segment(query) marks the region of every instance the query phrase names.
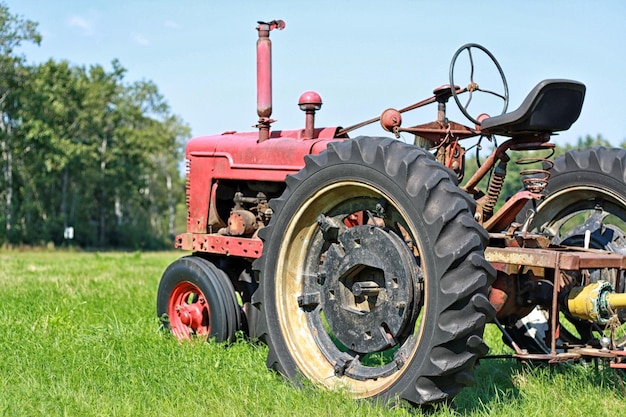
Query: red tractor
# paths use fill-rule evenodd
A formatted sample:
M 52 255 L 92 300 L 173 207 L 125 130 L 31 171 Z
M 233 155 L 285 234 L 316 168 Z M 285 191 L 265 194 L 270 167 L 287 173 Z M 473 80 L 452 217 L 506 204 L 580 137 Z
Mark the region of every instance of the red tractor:
M 626 258 L 626 150 L 601 148 L 570 152 L 551 161 L 545 156 L 555 149 L 549 138 L 555 132 L 567 130 L 580 116 L 586 86 L 576 81 L 552 79 L 539 82 L 516 111 L 507 112 L 508 86 L 494 55 L 478 44 L 466 44 L 452 58 L 448 84 L 435 88 L 433 96 L 400 110 L 386 109 L 381 116 L 347 128 L 314 126 L 315 113 L 323 106 L 319 94 L 309 91 L 301 95 L 299 105 L 306 115 L 304 129 L 272 131 L 271 62 L 270 30 L 284 28 L 284 21 L 259 22 L 257 48 L 258 132 L 230 132 L 192 139 L 187 146 L 187 232 L 177 236 L 175 247 L 194 253 L 172 263 L 163 274 L 157 297 L 157 314 L 176 337 L 234 341 L 237 331 L 262 340 L 269 345 L 268 366 L 296 382 L 302 376 L 321 386 L 346 388 L 355 398 L 403 399 L 417 405 L 449 400 L 472 381 L 471 371 L 477 360 L 489 352 L 482 335 L 487 322 L 496 323 L 515 358 L 556 362 L 606 357 L 612 367 L 623 367 L 625 338 L 622 330 Z M 520 191 L 498 205 L 507 165 L 519 150 L 542 156 L 513 162 L 544 162 L 539 167 L 526 169 L 521 174 Z M 472 137 L 495 142 L 497 136 L 505 138 L 460 187 L 465 170 L 465 140 Z M 479 54 L 493 63 L 502 80 L 499 91 L 485 89 L 474 80 L 474 61 Z M 437 104 L 437 120 L 411 127 L 402 127 L 402 113 L 431 104 Z M 473 97 L 489 95 L 503 102 L 502 114 L 476 116 L 468 110 Z M 349 137 L 350 131 L 377 121 L 395 137 Z M 474 126 L 470 127 L 448 120 L 445 109 L 450 97 Z M 460 57 L 470 58 L 468 86 L 458 88 L 455 70 Z M 415 135 L 414 145 L 396 139 L 402 133 Z

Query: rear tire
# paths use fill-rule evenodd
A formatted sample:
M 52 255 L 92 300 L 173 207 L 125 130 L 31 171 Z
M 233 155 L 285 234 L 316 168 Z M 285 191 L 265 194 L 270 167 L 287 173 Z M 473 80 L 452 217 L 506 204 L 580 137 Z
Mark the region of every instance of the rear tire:
M 457 187 L 455 175 L 423 150 L 391 139 L 361 137 L 329 144 L 327 152 L 305 158 L 306 166 L 296 175 L 287 177 L 287 188 L 281 197 L 271 202 L 274 213 L 269 226 L 259 232 L 264 244 L 263 255 L 254 266 L 260 273 L 260 286 L 253 299 L 261 308 L 261 336 L 269 345 L 268 366 L 295 381 L 305 378 L 321 386 L 346 389 L 355 398 L 403 399 L 413 404 L 426 404 L 450 400 L 464 387 L 473 382 L 471 371 L 477 359 L 489 351 L 482 338 L 485 324 L 494 311 L 486 296 L 494 270 L 483 256 L 488 234 L 473 220 L 473 201 Z
M 578 247 L 584 247 L 585 229 L 591 230 L 589 248 L 626 254 L 626 150 L 597 147 L 583 150 L 570 151 L 555 159 L 550 179 L 545 191 L 547 197 L 539 203 L 529 231 L 536 233 L 546 233 L 552 237 L 552 243 Z M 516 323 L 509 331 L 518 344 L 532 353 L 549 353 L 550 349 L 544 340 L 548 330 L 547 312 L 543 310 L 534 310 L 532 314 Z M 563 315 L 559 344 L 598 344 L 601 328 L 585 321 Z M 624 292 L 624 277 L 620 275 L 616 281 L 613 276 L 611 284 L 619 292 Z M 598 270 L 593 272 L 589 278 L 592 282 L 602 278 L 611 281 Z M 626 329 L 620 329 L 622 342 L 626 339 Z M 623 311 L 620 315 L 622 322 L 626 318 Z

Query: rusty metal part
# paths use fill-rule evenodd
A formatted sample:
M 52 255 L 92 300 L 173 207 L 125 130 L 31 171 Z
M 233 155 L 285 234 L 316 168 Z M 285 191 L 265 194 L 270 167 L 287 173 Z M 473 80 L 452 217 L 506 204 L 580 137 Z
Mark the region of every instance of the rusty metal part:
M 519 266 L 512 266 L 509 268 L 503 264 L 492 264 L 498 272 L 497 277 L 490 290 L 489 299 L 496 310 L 496 317 L 504 322 L 508 325 L 515 323 L 519 318 L 527 316 L 537 305 L 548 306 L 552 298 L 552 283 L 544 278 L 544 268 L 531 268 Z
M 611 268 L 626 269 L 626 256 L 615 253 L 596 250 L 580 250 L 580 248 L 571 248 L 576 250 L 571 250 L 567 248 L 546 250 L 542 249 L 517 248 L 513 247 L 501 248 L 489 247 L 485 249 L 485 257 L 490 262 L 518 265 L 535 266 L 547 268 L 559 268 L 565 270 L 595 269 L 598 268 Z
M 577 353 L 564 352 L 562 353 L 538 354 L 522 353 L 524 354 L 514 354 L 513 357 L 520 360 L 525 361 L 544 361 L 553 364 L 574 361 L 582 359 L 582 355 Z
M 209 210 L 208 221 L 209 227 L 211 231 L 215 230 L 216 231 L 222 228 L 226 227 L 226 223 L 222 220 L 218 213 L 217 208 L 217 195 L 218 181 L 215 181 L 211 187 Z
M 621 351 L 613 351 L 587 347 L 573 347 L 567 351 L 573 354 L 577 354 L 583 357 L 591 357 L 609 359 L 614 358 L 618 355 L 615 354 Z M 625 355 L 626 352 L 620 352 Z
M 543 194 L 538 194 L 527 191 L 520 191 L 507 200 L 505 204 L 491 217 L 485 221 L 483 218 L 477 219 L 488 232 L 500 232 L 506 229 L 515 219 L 518 213 L 521 211 L 528 201 L 535 200 L 539 200 L 543 198 Z M 485 196 L 478 200 L 477 203 L 480 207 L 481 211 L 477 210 L 479 214 L 482 210 L 482 208 L 487 197 Z
M 379 116 L 341 129 L 337 133 L 337 137 L 342 137 L 349 132 L 368 125 L 376 122 L 380 121 L 381 117 Z M 402 113 L 416 109 L 435 102 L 437 97 L 433 96 L 426 99 L 398 110 L 399 113 Z
M 481 132 L 476 130 L 452 121 L 448 121 L 446 125 L 438 121 L 434 121 L 425 124 L 404 128 L 399 128 L 398 131 L 415 134 L 425 138 L 432 142 L 432 146 L 436 146 L 442 142 L 446 135 L 450 135 L 460 140 L 463 139 L 476 136 Z
M 458 181 L 461 182 L 464 176 L 465 164 L 465 148 L 458 144 L 458 140 L 454 140 L 450 146 L 447 153 L 445 162 L 445 166 L 453 170 L 457 175 Z
M 399 136 L 398 129 L 401 125 L 402 121 L 401 113 L 397 110 L 392 108 L 387 108 L 389 109 L 384 110 L 380 117 L 380 123 L 383 129 L 389 132 L 394 133 L 397 137 Z
M 364 223 L 364 212 L 362 211 L 357 211 L 359 212 L 352 213 L 345 217 L 343 221 L 344 225 L 348 227 L 352 227 L 365 224 Z
M 541 168 L 530 168 L 521 170 L 519 174 L 522 178 L 522 182 L 526 190 L 535 193 L 541 193 L 546 187 L 551 176 L 551 172 L 550 171 L 554 164 L 549 158 L 555 153 L 554 144 L 549 144 L 553 146 L 549 148 L 550 154 L 543 157 L 527 157 L 516 160 L 516 164 L 523 165 L 542 164 Z
M 477 191 L 475 187 L 493 167 L 498 160 L 501 160 L 507 150 L 530 150 L 543 149 L 549 145 L 554 146 L 553 144 L 547 144 L 550 138 L 549 134 L 534 136 L 535 135 L 517 137 L 507 140 L 496 148 L 483 163 L 473 176 L 471 177 L 463 188 L 468 193 L 473 194 Z
M 447 126 L 446 108 L 446 104 L 449 99 L 452 95 L 452 89 L 451 85 L 447 84 L 439 87 L 433 90 L 436 100 L 438 104 L 437 117 L 437 121 Z M 456 86 L 457 90 L 460 87 Z
M 492 242 L 498 242 L 498 244 L 494 244 L 491 246 L 519 247 L 530 248 L 541 248 L 545 249 L 549 247 L 551 243 L 551 238 L 547 236 L 543 235 L 526 232 L 517 232 L 517 228 L 519 228 L 520 224 L 513 224 L 510 229 L 502 233 L 490 233 L 489 235 Z
M 216 234 L 188 233 L 184 233 L 177 236 L 174 246 L 179 249 L 197 252 L 208 252 L 232 256 L 238 256 L 244 258 L 255 259 L 261 256 L 263 245 L 262 241 L 256 237 L 248 238 L 229 236 L 224 236 Z
M 558 321 L 559 313 L 559 293 L 565 284 L 564 278 L 561 271 L 577 271 L 583 269 L 614 268 L 622 270 L 626 269 L 626 256 L 614 253 L 595 250 L 570 250 L 574 248 L 550 249 L 534 249 L 510 247 L 504 248 L 489 247 L 485 251 L 485 256 L 487 260 L 495 264 L 523 265 L 554 269 L 553 275 L 552 298 L 549 313 L 550 351 L 549 355 L 531 356 L 525 356 L 521 359 L 540 359 L 555 362 L 572 359 L 557 353 L 556 342 L 558 338 L 559 325 Z M 626 300 L 623 294 L 615 297 L 615 304 L 619 306 Z M 595 319 L 592 314 L 586 314 L 585 319 Z
M 614 355 L 614 361 L 610 363 L 610 367 L 612 368 L 619 369 L 626 369 L 626 351 L 611 350 L 610 353 Z
M 611 361 L 609 365 L 611 368 L 624 369 L 626 368 L 626 351 L 620 350 L 609 350 L 587 347 L 572 347 L 566 352 L 551 354 L 521 354 L 517 353 L 511 356 L 520 360 L 530 360 L 545 361 L 549 363 L 559 363 L 578 360 L 595 358 L 609 360 Z
M 452 90 L 449 85 L 444 85 L 435 89 L 433 96 L 398 110 L 394 109 L 387 109 L 380 116 L 340 129 L 337 133 L 339 137 L 343 136 L 349 132 L 376 122 L 381 122 L 382 128 L 393 133 L 399 138 L 399 132 L 405 132 L 414 134 L 422 137 L 430 141 L 434 145 L 439 144 L 447 135 L 451 135 L 458 139 L 463 139 L 476 136 L 480 134 L 480 129 L 473 129 L 458 123 L 452 121 L 448 121 L 445 116 L 445 104 L 452 94 Z M 437 120 L 429 123 L 406 128 L 400 127 L 401 121 L 401 114 L 433 103 L 438 101 L 438 113 Z M 455 86 L 457 93 L 461 93 L 466 90 Z
M 557 333 L 559 324 L 558 320 L 559 318 L 558 299 L 559 289 L 561 286 L 561 258 L 563 254 L 560 251 L 555 254 L 554 278 L 552 299 L 552 303 L 550 311 L 550 355 L 556 355 L 556 342 L 558 337 Z
M 626 351 L 615 350 L 605 351 L 595 348 L 582 347 L 578 348 L 570 348 L 567 352 L 563 352 L 554 354 L 533 354 L 522 351 L 514 353 L 513 355 L 489 355 L 483 359 L 492 359 L 513 358 L 522 361 L 540 361 L 555 364 L 567 362 L 578 361 L 585 359 L 602 359 L 610 361 L 609 366 L 615 369 L 626 369 Z
M 228 221 L 228 235 L 233 236 L 249 236 L 253 234 L 258 228 L 256 216 L 251 212 L 247 210 L 233 210 L 230 215 Z
M 495 282 L 492 285 L 489 295 L 489 300 L 496 310 L 496 317 L 500 320 L 504 320 L 508 324 L 512 321 L 516 321 L 519 317 L 523 317 L 531 312 L 535 305 L 522 305 L 518 302 L 519 296 L 519 286 L 518 279 L 514 276 L 507 274 L 502 271 L 498 271 L 498 275 Z
M 489 293 L 489 300 L 496 310 L 496 314 L 501 314 L 509 298 L 509 294 L 508 287 L 504 289 L 500 288 L 504 285 L 510 284 L 512 282 L 507 279 L 502 279 L 501 282 L 496 281 L 492 286 Z
M 540 361 L 555 364 L 567 362 L 578 361 L 585 359 L 599 359 L 608 360 L 610 368 L 619 369 L 626 369 L 626 351 L 622 350 L 612 350 L 587 347 L 572 347 L 568 348 L 567 352 L 544 354 L 529 353 L 519 348 L 513 341 L 514 354 L 510 355 L 490 355 L 482 359 L 502 359 L 511 358 L 523 361 Z

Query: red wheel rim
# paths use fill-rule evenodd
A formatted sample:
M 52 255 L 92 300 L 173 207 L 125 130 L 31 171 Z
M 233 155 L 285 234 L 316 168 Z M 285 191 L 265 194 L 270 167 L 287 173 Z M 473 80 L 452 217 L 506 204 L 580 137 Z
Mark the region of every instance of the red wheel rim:
M 170 295 L 168 306 L 168 316 L 172 333 L 179 339 L 189 339 L 193 336 L 206 337 L 210 332 L 210 310 L 209 305 L 205 296 L 197 286 L 189 282 L 181 282 L 175 286 Z

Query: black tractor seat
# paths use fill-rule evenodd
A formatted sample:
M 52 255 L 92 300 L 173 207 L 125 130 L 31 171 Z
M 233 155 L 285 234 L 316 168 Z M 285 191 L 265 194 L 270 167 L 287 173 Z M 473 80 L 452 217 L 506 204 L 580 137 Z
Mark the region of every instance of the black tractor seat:
M 494 134 L 512 137 L 522 135 L 546 133 L 550 134 L 554 132 L 566 130 L 578 119 L 581 111 L 586 89 L 585 85 L 576 81 L 561 79 L 548 79 L 542 81 L 535 87 L 531 91 L 522 103 L 519 108 L 514 111 L 485 119 L 481 124 L 481 130 L 483 134 Z

